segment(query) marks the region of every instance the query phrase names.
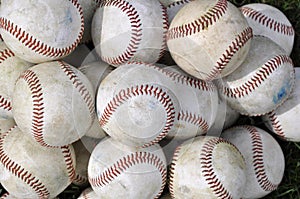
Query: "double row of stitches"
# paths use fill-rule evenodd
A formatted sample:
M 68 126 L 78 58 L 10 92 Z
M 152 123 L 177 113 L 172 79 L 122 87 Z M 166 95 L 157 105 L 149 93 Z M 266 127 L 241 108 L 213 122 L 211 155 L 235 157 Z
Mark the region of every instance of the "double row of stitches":
M 128 65 L 132 64 L 135 65 L 139 65 L 146 66 L 155 70 L 161 73 L 171 80 L 172 81 L 176 83 L 178 83 L 189 86 L 198 90 L 207 91 L 216 91 L 216 88 L 214 84 L 215 83 L 203 81 L 199 79 L 192 77 L 188 75 L 184 75 L 179 72 L 177 72 L 162 68 L 157 66 L 153 64 L 144 63 L 139 61 L 131 61 L 127 63 Z
M 76 173 L 73 160 L 72 158 L 72 154 L 71 151 L 70 146 L 64 146 L 60 147 L 65 161 L 67 170 L 68 176 L 71 182 L 75 180 L 76 178 Z
M 12 109 L 11 101 L 8 99 L 0 95 L 0 108 L 7 111 L 11 111 Z M 8 49 L 4 49 L 4 50 L 0 52 L 0 64 L 4 62 L 11 57 L 14 57 L 15 55 L 12 51 Z
M 181 1 L 177 1 L 173 2 L 167 6 L 167 9 L 169 9 L 173 7 L 178 6 L 185 4 L 186 4 L 192 1 L 193 0 L 179 0 Z
M 169 177 L 169 190 L 171 198 L 177 198 L 175 197 L 174 182 L 174 177 L 176 168 L 176 164 L 179 159 L 179 156 L 182 149 L 182 146 L 180 145 L 175 149 L 170 166 Z
M 58 62 L 61 67 L 61 68 L 63 71 L 67 76 L 78 91 L 83 99 L 90 113 L 91 122 L 92 121 L 94 121 L 95 117 L 95 113 L 94 98 L 84 84 L 69 65 L 62 61 L 60 61 Z
M 43 133 L 44 129 L 44 109 L 45 109 L 44 105 L 43 90 L 40 82 L 38 77 L 34 71 L 30 70 L 26 70 L 19 78 L 19 79 L 23 79 L 27 84 L 31 92 L 32 99 L 33 105 L 32 121 L 31 128 L 31 132 L 34 136 L 35 140 L 43 146 L 49 147 L 53 147 L 49 145 L 44 141 Z
M 244 126 L 244 127 L 249 133 L 251 137 L 252 150 L 253 156 L 252 155 L 253 161 L 253 165 L 256 177 L 258 182 L 262 189 L 268 192 L 270 191 L 274 191 L 278 186 L 278 184 L 274 184 L 269 180 L 265 169 L 264 162 L 263 145 L 261 137 L 259 132 L 254 128 L 250 126 Z
M 166 42 L 168 29 L 169 29 L 169 24 L 168 19 L 167 8 L 160 3 L 160 5 L 162 12 L 162 16 L 163 38 L 161 48 L 159 52 L 159 55 L 157 60 L 158 60 L 163 57 L 166 52 L 167 46 Z
M 147 96 L 152 96 L 158 100 L 164 108 L 167 116 L 166 115 L 166 120 L 165 125 L 161 132 L 160 133 L 155 139 L 144 145 L 142 147 L 146 147 L 158 142 L 164 138 L 169 132 L 173 126 L 175 121 L 175 112 L 174 103 L 170 97 L 162 88 L 153 85 L 149 85 L 145 84 L 147 85 L 139 85 L 124 89 L 121 90 L 107 105 L 103 111 L 101 115 L 99 120 L 100 126 L 104 127 L 109 121 L 113 114 L 121 105 L 125 103 L 129 100 L 134 97 L 146 95 Z
M 154 167 L 160 172 L 162 181 L 161 189 L 155 198 L 158 198 L 161 194 L 164 188 L 166 182 L 167 172 L 165 163 L 157 156 L 154 154 L 147 152 L 135 152 L 123 157 L 124 158 L 120 159 L 111 166 L 105 169 L 103 172 L 98 175 L 94 177 L 89 177 L 89 181 L 92 186 L 97 187 L 103 187 L 109 184 L 110 183 L 119 176 L 126 172 L 130 168 L 141 164 L 145 164 L 150 165 Z
M 228 4 L 227 0 L 219 0 L 216 4 L 203 15 L 198 19 L 195 20 L 189 23 L 184 24 L 180 26 L 174 27 L 169 29 L 167 35 L 167 40 L 168 40 L 185 37 L 191 35 L 198 33 L 204 30 L 209 26 L 212 25 L 220 19 L 226 12 L 228 8 Z
M 277 55 L 265 63 L 250 79 L 241 85 L 240 86 L 231 88 L 223 85 L 222 88 L 222 92 L 227 96 L 231 98 L 238 98 L 243 97 L 250 94 L 253 91 L 259 87 L 264 81 L 268 79 L 269 76 L 280 67 L 284 67 L 285 65 L 283 64 L 288 64 L 293 65 L 292 59 L 289 56 L 285 55 Z
M 202 80 L 186 75 L 182 75 L 180 72 L 176 72 L 164 69 L 165 68 L 160 68 L 156 66 L 152 66 L 152 67 L 165 75 L 169 78 L 176 83 L 181 83 L 181 84 L 189 86 L 198 90 L 205 91 L 212 91 L 212 92 L 216 91 L 216 89 L 215 85 L 211 82 L 202 81 Z
M 274 31 L 288 36 L 292 36 L 295 34 L 294 29 L 292 26 L 285 24 L 279 22 L 274 19 L 271 18 L 262 13 L 251 8 L 245 6 L 240 8 L 241 12 L 247 17 L 248 17 L 253 20 Z
M 110 6 L 118 8 L 127 15 L 131 25 L 131 36 L 130 41 L 127 47 L 127 48 L 122 54 L 115 57 L 109 57 L 101 56 L 102 60 L 113 65 L 120 65 L 130 60 L 134 55 L 137 51 L 141 42 L 142 38 L 142 25 L 141 20 L 138 13 L 134 7 L 133 5 L 132 5 L 128 2 L 124 0 L 104 0 L 100 5 L 101 8 L 109 7 Z
M 224 186 L 218 177 L 214 170 L 213 163 L 213 152 L 215 148 L 218 144 L 224 143 L 231 146 L 235 148 L 232 144 L 222 139 L 218 138 L 214 138 L 209 140 L 202 146 L 200 157 L 202 174 L 206 181 L 208 185 L 216 196 L 221 199 L 232 199 L 233 197 L 230 193 Z
M 207 133 L 208 129 L 209 129 L 209 125 L 205 119 L 198 114 L 189 112 L 190 111 L 183 111 L 183 110 L 179 112 L 177 117 L 178 121 L 183 121 L 194 125 L 197 126 L 202 129 L 203 133 Z
M 218 77 L 222 71 L 230 62 L 233 56 L 253 38 L 253 31 L 251 27 L 248 27 L 242 31 L 231 43 L 222 55 L 218 60 L 216 64 L 208 75 L 206 79 L 204 80 L 209 81 L 210 81 Z
M 268 112 L 267 116 L 269 119 L 271 123 L 272 127 L 278 136 L 279 135 L 282 139 L 287 140 L 287 139 L 283 130 L 283 128 L 280 121 L 279 120 L 275 111 L 273 111 L 269 113 Z
M 4 148 L 5 140 L 5 139 L 11 132 L 17 126 L 15 126 L 2 136 L 0 138 L 0 160 L 1 162 L 8 171 L 21 180 L 26 184 L 32 188 L 39 197 L 40 198 L 49 198 L 50 194 L 45 185 L 38 179 L 32 174 L 20 165 L 10 158 L 8 154 L 6 153 Z
M 61 57 L 70 54 L 77 46 L 81 40 L 83 35 L 84 27 L 83 11 L 81 6 L 78 2 L 77 0 L 69 0 L 77 9 L 81 19 L 81 25 L 80 30 L 76 39 L 70 46 L 63 48 L 58 48 L 51 46 L 48 45 L 44 43 L 37 38 L 27 32 L 25 31 L 27 30 L 22 30 L 19 26 L 8 19 L 4 18 L 5 17 L 0 17 L 0 27 L 4 30 L 9 33 L 17 39 L 25 46 L 26 46 L 33 51 L 44 56 L 56 58 L 57 57 Z

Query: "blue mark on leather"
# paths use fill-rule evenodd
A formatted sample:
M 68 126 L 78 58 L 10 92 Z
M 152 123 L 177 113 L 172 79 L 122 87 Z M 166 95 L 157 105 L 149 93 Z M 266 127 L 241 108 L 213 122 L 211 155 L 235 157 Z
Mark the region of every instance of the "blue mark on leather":
M 290 90 L 291 86 L 289 81 L 287 81 L 281 88 L 278 93 L 273 96 L 273 103 L 276 104 L 280 103 L 288 94 Z

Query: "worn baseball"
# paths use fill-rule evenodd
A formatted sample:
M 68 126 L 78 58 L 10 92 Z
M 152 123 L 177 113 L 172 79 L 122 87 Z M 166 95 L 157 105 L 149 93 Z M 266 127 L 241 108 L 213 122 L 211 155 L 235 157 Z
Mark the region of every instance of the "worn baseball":
M 4 118 L 0 118 L 0 137 L 16 125 L 16 124 L 13 118 L 6 119 Z
M 0 68 L 1 72 L 0 81 L 1 82 L 0 87 L 0 117 L 5 118 L 13 118 L 12 111 L 12 96 L 15 84 L 20 74 L 32 66 L 32 64 L 23 60 L 18 57 L 8 48 L 4 42 L 0 41 Z
M 168 22 L 166 9 L 158 0 L 137 0 L 133 1 L 127 0 L 119 0 L 113 1 L 107 0 L 103 0 L 94 15 L 92 23 L 92 39 L 96 50 L 102 60 L 114 66 L 118 66 L 129 61 L 141 61 L 149 63 L 154 63 L 158 61 L 163 54 L 166 48 L 166 43 L 165 38 L 168 27 Z
M 172 2 L 171 2 L 166 6 L 167 10 L 169 24 L 171 24 L 171 23 L 175 16 L 181 8 L 182 8 L 187 4 L 192 1 L 194 0 L 172 0 Z
M 92 85 L 95 94 L 96 96 L 97 92 L 99 86 L 101 82 L 109 73 L 113 71 L 114 67 L 113 67 L 106 63 L 102 61 L 98 60 L 93 62 L 81 65 L 78 69 L 88 78 Z M 104 131 L 101 127 L 98 120 L 96 119 L 95 119 L 91 127 L 85 135 L 90 137 L 97 138 L 101 138 L 105 137 L 106 133 Z M 95 113 L 96 115 L 96 110 Z
M 30 135 L 39 143 L 44 146 L 56 147 L 70 144 L 80 139 L 90 129 L 95 117 L 95 109 L 93 88 L 87 77 L 77 69 L 67 63 L 60 61 L 53 61 L 38 64 L 23 72 L 17 81 L 14 90 L 12 103 L 14 108 L 13 113 L 16 123 L 23 132 Z
M 239 8 L 246 19 L 249 25 L 253 30 L 253 34 L 268 37 L 284 49 L 289 56 L 292 51 L 294 43 L 295 33 L 294 29 L 291 23 L 285 14 L 277 8 L 273 6 L 267 4 L 261 3 L 250 3 L 252 4 L 247 4 Z
M 75 170 L 76 174 L 72 182 L 75 185 L 83 187 L 88 185 L 88 173 L 87 175 L 88 162 L 91 154 L 89 150 L 85 147 L 84 143 L 80 140 L 76 141 L 77 142 L 72 143 L 72 147 L 73 146 L 76 158 L 76 168 Z
M 228 1 L 226 0 L 204 0 L 200 1 L 193 1 L 184 6 L 175 16 L 170 25 L 167 35 L 167 45 L 172 56 L 176 64 L 189 74 L 194 76 L 203 80 L 211 80 L 226 76 L 238 68 L 245 59 L 249 51 L 252 38 L 252 30 L 238 8 Z
M 101 1 L 102 0 L 78 0 L 78 2 L 82 7 L 82 12 L 84 20 L 84 32 L 82 38 L 81 43 L 88 43 L 92 41 L 91 32 L 91 26 L 93 17 L 95 12 L 99 5 Z
M 246 167 L 244 158 L 237 148 L 231 143 L 218 137 L 206 136 L 200 136 L 193 139 L 187 140 L 176 148 L 170 168 L 169 175 L 170 173 L 169 187 L 170 193 L 172 198 L 183 198 L 187 199 L 202 198 L 227 198 L 240 199 L 245 189 L 246 177 Z
M 221 80 L 219 80 L 217 84 L 219 88 L 221 96 L 225 98 L 229 105 L 235 110 L 243 115 L 254 116 L 258 116 L 263 115 L 279 107 L 289 96 L 292 90 L 295 80 L 294 68 L 292 60 L 281 47 L 271 40 L 265 37 L 255 36 L 252 42 L 251 49 L 244 63 L 234 72 Z
M 261 198 L 273 191 L 276 190 L 282 179 L 284 174 L 285 162 L 284 155 L 280 146 L 276 140 L 267 132 L 257 127 L 253 126 L 236 126 L 226 130 L 222 133 L 221 137 L 227 140 L 236 146 L 240 151 L 245 158 L 246 166 L 246 170 L 247 180 L 244 192 L 241 198 L 249 199 L 256 198 Z
M 207 133 L 207 135 L 219 137 L 221 133 L 224 130 L 232 126 L 236 123 L 240 116 L 240 113 L 233 109 L 229 106 L 225 99 L 219 96 L 218 99 L 219 99 L 218 104 L 218 108 L 217 113 L 218 113 L 214 122 Z
M 0 137 L 0 164 L 4 169 L 0 178 L 1 185 L 12 195 L 18 198 L 28 198 L 32 199 L 45 198 L 53 198 L 65 190 L 71 183 L 75 175 L 75 168 L 76 166 L 74 150 L 72 146 L 66 146 L 55 148 L 43 147 L 37 143 L 24 133 L 16 126 L 14 128 Z
M 125 144 L 137 146 L 144 146 L 153 144 L 158 142 L 169 134 L 174 133 L 177 122 L 177 115 L 180 109 L 180 105 L 175 93 L 172 90 L 173 84 L 165 73 L 156 66 L 137 62 L 132 62 L 121 66 L 114 70 L 104 78 L 98 88 L 96 102 L 97 114 L 100 125 L 104 130 L 108 134 L 113 138 Z
M 135 199 L 146 198 L 158 198 L 163 191 L 166 183 L 167 171 L 167 166 L 164 154 L 160 146 L 156 144 L 146 148 L 141 148 L 131 147 L 127 145 L 123 145 L 109 137 L 100 142 L 93 151 L 90 158 L 88 168 L 88 175 L 90 184 L 97 195 L 101 198 L 113 199 L 126 197 L 127 198 Z
M 262 117 L 262 118 L 266 125 L 268 129 L 275 133 L 278 137 L 284 140 L 294 142 L 300 142 L 300 137 L 299 132 L 297 129 L 296 125 L 299 121 L 300 115 L 300 92 L 298 88 L 299 88 L 300 84 L 300 69 L 297 67 L 295 67 L 295 73 L 296 79 L 295 84 L 295 88 L 289 97 L 281 106 L 267 114 Z
M 9 193 L 6 192 L 6 193 L 1 196 L 0 199 L 20 199 L 14 196 Z M 56 198 L 52 198 L 55 199 L 60 199 L 58 197 L 54 197 Z
M 220 114 L 218 109 L 223 107 L 219 107 L 218 102 L 218 94 L 216 86 L 211 82 L 206 82 L 202 80 L 196 78 L 186 73 L 182 70 L 176 65 L 171 66 L 163 67 L 162 71 L 169 75 L 174 85 L 172 88 L 180 104 L 180 110 L 176 116 L 178 120 L 174 132 L 167 135 L 168 138 L 172 138 L 184 140 L 187 139 L 192 138 L 199 135 L 203 135 L 207 134 L 209 130 L 215 121 L 216 117 Z
M 81 41 L 84 29 L 84 23 L 82 7 L 77 0 L 25 0 L 21 1 L 15 0 L 4 0 L 1 2 L 0 21 L 0 33 L 7 46 L 19 57 L 29 62 L 38 63 L 59 59 L 71 53 Z

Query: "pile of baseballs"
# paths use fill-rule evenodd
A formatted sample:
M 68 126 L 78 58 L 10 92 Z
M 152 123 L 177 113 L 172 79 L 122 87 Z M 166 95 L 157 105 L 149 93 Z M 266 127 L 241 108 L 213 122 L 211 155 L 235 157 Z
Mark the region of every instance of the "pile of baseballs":
M 284 140 L 299 142 L 300 135 L 294 126 L 300 117 L 300 93 L 295 89 L 300 82 L 300 70 L 296 69 L 290 56 L 293 48 L 295 32 L 287 17 L 278 9 L 270 5 L 258 3 L 238 7 L 226 0 L 11 0 L 2 0 L 0 6 L 0 71 L 0 183 L 6 189 L 1 198 L 34 199 L 58 198 L 72 183 L 83 190 L 79 198 L 128 198 L 132 199 L 171 198 L 214 198 L 218 199 L 261 198 L 277 189 L 282 180 L 285 167 L 284 155 L 275 135 Z M 239 117 L 260 117 L 266 125 L 262 128 L 251 124 L 242 126 L 238 122 Z

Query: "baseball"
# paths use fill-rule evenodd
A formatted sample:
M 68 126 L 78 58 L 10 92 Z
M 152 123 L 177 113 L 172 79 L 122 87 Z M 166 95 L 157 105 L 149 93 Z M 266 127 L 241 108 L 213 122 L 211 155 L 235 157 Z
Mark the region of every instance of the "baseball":
M 226 130 L 222 133 L 221 137 L 227 140 L 236 146 L 240 151 L 245 158 L 246 166 L 246 171 L 247 181 L 245 187 L 244 193 L 241 198 L 249 199 L 254 198 L 261 198 L 265 196 L 276 189 L 281 181 L 284 173 L 285 163 L 284 155 L 280 146 L 274 138 L 269 134 L 265 131 L 257 127 L 251 126 L 236 126 Z
M 211 80 L 225 76 L 229 74 L 239 67 L 246 57 L 250 48 L 250 44 L 252 39 L 252 30 L 248 25 L 246 20 L 237 7 L 226 0 L 204 0 L 200 1 L 193 1 L 185 5 L 175 16 L 170 25 L 167 35 L 167 45 L 172 56 L 177 65 L 191 75 L 203 80 Z
M 0 41 L 0 68 L 1 72 L 0 81 L 1 82 L 0 87 L 0 117 L 5 118 L 13 118 L 12 111 L 12 97 L 15 84 L 20 74 L 33 65 L 19 58 L 8 48 L 4 42 Z
M 163 54 L 166 48 L 166 43 L 165 38 L 168 27 L 168 22 L 166 9 L 158 0 L 137 0 L 133 1 L 127 0 L 117 0 L 113 1 L 107 0 L 103 0 L 93 17 L 92 26 L 92 39 L 96 50 L 102 60 L 114 66 L 118 66 L 129 61 L 140 61 L 148 63 L 154 63 L 158 61 Z
M 294 29 L 291 24 L 289 20 L 282 11 L 273 6 L 261 3 L 253 3 L 251 4 L 247 4 L 239 8 L 245 17 L 249 25 L 253 30 L 253 34 L 268 37 L 284 49 L 289 56 L 292 51 L 294 43 L 295 33 Z
M 169 138 L 174 138 L 183 140 L 187 139 L 192 138 L 198 135 L 203 135 L 207 134 L 209 130 L 215 121 L 216 118 L 219 113 L 218 110 L 218 95 L 216 86 L 211 82 L 206 82 L 199 79 L 193 77 L 181 70 L 176 64 L 172 66 L 167 66 L 162 69 L 165 73 L 169 75 L 174 85 L 172 89 L 176 96 L 180 104 L 180 110 L 176 117 L 178 120 L 175 129 L 174 133 L 170 133 L 166 136 Z
M 74 184 L 78 186 L 83 187 L 88 185 L 88 175 L 87 173 L 88 163 L 90 156 L 90 151 L 85 147 L 84 142 L 83 144 L 81 140 L 75 141 L 77 142 L 72 143 L 72 145 L 74 149 L 76 160 L 76 168 L 75 170 L 76 174 L 72 182 Z
M 106 63 L 102 61 L 96 61 L 86 64 L 84 64 L 78 68 L 89 80 L 93 86 L 93 90 L 95 94 L 96 95 L 98 88 L 101 82 L 107 75 L 113 71 L 114 67 L 113 67 Z M 95 119 L 91 127 L 85 135 L 90 137 L 97 138 L 102 138 L 106 136 L 106 134 L 104 131 L 101 127 L 98 120 L 96 119 Z M 96 116 L 96 110 L 95 112 L 95 118 Z
M 16 197 L 15 197 L 8 193 L 6 193 L 4 194 L 0 197 L 0 199 L 20 199 Z M 60 199 L 56 197 L 54 198 L 52 199 Z
M 177 123 L 177 119 L 176 115 L 179 111 L 179 103 L 177 98 L 173 91 L 171 82 L 163 72 L 156 66 L 136 62 L 132 62 L 117 68 L 104 78 L 98 88 L 96 101 L 97 115 L 101 126 L 105 132 L 115 139 L 125 144 L 137 146 L 144 146 L 153 144 L 158 142 L 169 134 L 173 132 Z
M 246 180 L 246 167 L 244 159 L 242 155 L 234 145 L 223 139 L 217 137 L 205 136 L 201 136 L 188 140 L 176 148 L 170 168 L 169 190 L 172 198 L 183 198 L 187 199 L 202 198 L 227 198 L 240 199 L 244 191 Z
M 0 33 L 7 46 L 19 57 L 29 62 L 38 63 L 59 59 L 71 53 L 81 41 L 84 29 L 84 22 L 82 8 L 78 1 L 70 0 L 24 0 L 20 1 L 16 0 L 4 0 L 1 2 L 0 21 Z
M 121 144 L 113 139 L 109 138 L 100 142 L 93 151 L 90 158 L 88 166 L 88 175 L 90 184 L 97 195 L 101 198 L 113 199 L 126 197 L 131 199 L 150 198 L 158 198 L 161 194 L 166 184 L 167 168 L 165 157 L 163 152 L 160 146 L 156 144 L 146 148 L 140 149 Z
M 0 137 L 16 125 L 14 119 L 10 118 L 9 119 L 1 118 L 0 119 Z
M 166 6 L 167 10 L 169 24 L 171 24 L 172 21 L 180 9 L 190 2 L 194 0 L 173 0 L 173 2 L 171 2 Z
M 220 91 L 220 95 L 225 98 L 229 105 L 235 110 L 243 115 L 254 116 L 258 116 L 263 115 L 275 109 L 283 103 L 287 99 L 291 92 L 295 81 L 294 69 L 292 60 L 281 47 L 266 37 L 257 36 L 253 39 L 250 51 L 244 63 L 239 68 L 229 75 L 218 81 L 217 85 Z
M 17 81 L 14 90 L 12 104 L 14 108 L 13 111 L 14 118 L 16 123 L 23 132 L 29 134 L 39 143 L 44 146 L 56 147 L 70 144 L 78 140 L 90 129 L 95 117 L 95 109 L 93 89 L 88 79 L 79 70 L 64 62 L 60 61 L 54 61 L 38 64 L 23 72 Z
M 219 137 L 222 131 L 230 127 L 236 123 L 240 116 L 240 113 L 231 108 L 228 104 L 225 99 L 219 96 L 218 98 L 219 100 L 218 108 L 217 113 L 218 113 L 214 122 L 207 132 L 207 135 Z
M 78 0 L 78 2 L 82 7 L 82 12 L 84 20 L 84 32 L 82 38 L 81 43 L 87 43 L 91 41 L 92 41 L 91 32 L 91 26 L 93 17 L 95 12 L 101 1 L 102 0 Z
M 295 126 L 299 122 L 300 114 L 299 116 L 300 110 L 300 92 L 298 88 L 299 88 L 300 84 L 300 68 L 296 67 L 295 68 L 295 73 L 296 79 L 295 84 L 295 88 L 288 99 L 279 107 L 278 108 L 263 116 L 262 118 L 269 130 L 270 130 L 275 133 L 278 137 L 284 140 L 294 142 L 300 142 L 300 137 L 299 132 Z
M 58 148 L 54 148 L 42 147 L 28 136 L 19 130 L 21 129 L 16 126 L 0 137 L 0 163 L 3 169 L 0 181 L 3 187 L 13 196 L 17 198 L 28 198 L 32 199 L 39 198 L 54 198 L 68 187 L 71 183 L 75 175 L 75 166 L 76 168 L 75 155 L 72 146 L 65 146 Z

